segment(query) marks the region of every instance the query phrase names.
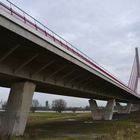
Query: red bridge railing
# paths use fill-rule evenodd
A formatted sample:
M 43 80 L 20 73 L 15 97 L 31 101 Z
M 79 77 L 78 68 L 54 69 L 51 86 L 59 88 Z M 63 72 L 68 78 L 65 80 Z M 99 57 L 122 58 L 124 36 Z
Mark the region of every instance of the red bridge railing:
M 39 32 L 43 34 L 48 38 L 52 40 L 56 43 L 60 45 L 67 50 L 80 58 L 89 64 L 95 69 L 106 76 L 110 78 L 114 81 L 118 83 L 124 87 L 130 90 L 132 90 L 117 78 L 102 67 L 98 64 L 92 59 L 90 58 L 85 54 L 79 50 L 71 44 L 61 37 L 44 25 L 33 17 L 28 14 L 24 11 L 11 2 L 7 0 L 6 0 L 2 2 L 0 2 L 0 8 L 7 12 L 16 18 L 20 20 L 29 26 L 33 28 Z

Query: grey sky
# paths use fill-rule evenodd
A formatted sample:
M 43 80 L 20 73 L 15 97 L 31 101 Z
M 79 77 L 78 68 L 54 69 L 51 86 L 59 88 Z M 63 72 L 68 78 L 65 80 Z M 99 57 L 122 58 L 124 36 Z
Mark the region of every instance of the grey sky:
M 43 23 L 47 26 L 70 42 L 93 59 L 120 79 L 127 84 L 129 77 L 134 55 L 134 48 L 140 46 L 140 15 L 139 17 L 140 9 L 140 0 L 68 0 L 32 0 L 28 1 L 18 0 L 12 0 L 13 4 L 14 3 Z M 87 104 L 87 100 L 70 98 L 67 98 L 69 104 L 83 106 Z M 58 96 L 42 95 L 42 97 L 36 94 L 36 98 L 42 100 L 45 98 L 51 100 L 55 98 L 62 98 Z

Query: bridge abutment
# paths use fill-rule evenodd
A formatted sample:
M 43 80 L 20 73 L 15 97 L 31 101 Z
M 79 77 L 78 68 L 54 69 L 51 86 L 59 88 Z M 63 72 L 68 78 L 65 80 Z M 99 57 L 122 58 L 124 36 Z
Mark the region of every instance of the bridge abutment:
M 4 116 L 1 123 L 1 128 L 0 133 L 1 135 L 18 136 L 23 135 L 25 128 L 27 120 L 28 113 L 31 105 L 32 101 L 33 94 L 35 90 L 35 84 L 28 82 L 20 82 L 12 85 L 10 93 L 7 104 L 6 109 L 4 113 Z
M 104 109 L 100 109 L 97 105 L 97 104 L 96 100 L 91 100 L 93 99 L 89 100 L 90 107 L 93 120 L 112 120 L 114 107 L 115 106 L 115 102 L 114 98 L 113 100 L 109 100 L 107 103 L 106 107 Z

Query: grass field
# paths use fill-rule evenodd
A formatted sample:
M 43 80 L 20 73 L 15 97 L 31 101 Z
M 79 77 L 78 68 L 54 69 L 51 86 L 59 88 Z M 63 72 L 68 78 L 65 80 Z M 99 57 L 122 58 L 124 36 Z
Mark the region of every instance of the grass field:
M 22 137 L 15 138 L 11 138 L 11 139 L 16 140 L 64 140 L 140 140 L 140 114 L 136 113 L 132 115 L 128 118 L 124 119 L 109 121 L 92 121 L 91 117 L 89 113 L 60 113 L 62 114 L 56 113 L 30 113 L 28 120 L 28 121 L 24 136 Z

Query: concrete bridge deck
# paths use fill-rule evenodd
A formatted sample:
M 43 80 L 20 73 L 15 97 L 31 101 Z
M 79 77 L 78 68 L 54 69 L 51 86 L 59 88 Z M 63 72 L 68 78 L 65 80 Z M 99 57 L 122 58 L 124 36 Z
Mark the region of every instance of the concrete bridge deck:
M 0 86 L 8 87 L 11 88 L 6 108 L 1 121 L 0 132 L 1 135 L 17 135 L 15 136 L 23 135 L 25 129 L 27 118 L 33 95 L 34 91 L 62 95 L 86 98 L 90 99 L 89 101 L 92 114 L 92 118 L 98 120 L 100 119 L 111 120 L 113 115 L 113 110 L 116 102 L 123 102 L 128 103 L 126 111 L 128 114 L 131 110 L 132 103 L 135 104 L 139 104 L 140 100 L 140 95 L 135 92 L 136 90 L 131 89 L 119 80 L 114 76 L 105 70 L 86 56 L 72 47 L 72 45 L 67 42 L 50 30 L 46 31 L 41 26 L 47 29 L 45 26 L 40 23 L 23 11 L 8 1 L 7 1 L 10 5 L 10 7 L 0 2 Z M 96 99 L 104 100 L 108 101 L 105 109 L 100 111 L 95 100 Z M 133 82 L 135 80 L 137 84 L 138 75 L 134 74 L 135 78 L 132 74 L 132 84 L 136 86 Z M 14 10 L 13 7 L 17 8 L 21 13 L 24 13 L 24 16 Z M 30 21 L 27 17 L 28 17 L 35 21 L 35 22 Z M 119 110 L 121 107 L 119 105 Z
M 64 95 L 78 97 L 99 99 L 104 100 L 108 100 L 114 98 L 118 101 L 125 102 L 135 102 L 135 103 L 140 101 L 140 96 L 134 92 L 118 80 L 104 70 L 90 64 L 80 57 L 68 50 L 57 42 L 47 37 L 39 31 L 31 27 L 27 24 L 20 20 L 19 21 L 19 17 L 10 14 L 2 9 L 0 9 L 0 34 L 1 38 L 0 55 L 0 86 L 10 87 L 13 82 L 20 81 L 26 81 L 26 80 L 34 82 L 37 86 L 36 91 L 40 92 Z

